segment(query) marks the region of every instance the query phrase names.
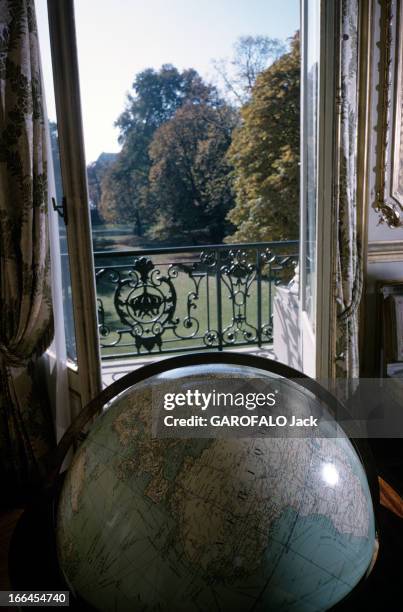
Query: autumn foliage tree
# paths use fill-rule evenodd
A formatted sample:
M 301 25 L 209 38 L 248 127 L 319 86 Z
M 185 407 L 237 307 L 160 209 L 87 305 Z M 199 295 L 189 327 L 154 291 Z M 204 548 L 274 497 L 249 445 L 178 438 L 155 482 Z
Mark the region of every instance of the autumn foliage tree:
M 291 41 L 290 51 L 284 54 L 257 77 L 250 100 L 241 110 L 242 123 L 234 132 L 228 155 L 228 159 L 233 168 L 234 187 L 236 195 L 236 204 L 227 217 L 237 229 L 229 238 L 230 241 L 264 241 L 293 239 L 298 237 L 299 217 L 299 157 L 300 135 L 299 131 L 300 111 L 300 60 L 299 39 L 298 32 Z
M 231 170 L 226 155 L 231 139 L 232 130 L 236 120 L 236 114 L 224 104 L 214 107 L 205 104 L 193 105 L 188 103 L 180 108 L 173 117 L 156 131 L 149 150 L 152 163 L 149 176 L 149 212 L 155 222 L 151 234 L 154 239 L 164 240 L 176 237 L 189 242 L 221 242 L 229 225 L 225 216 L 234 203 L 231 182 Z
M 121 151 L 102 175 L 99 208 L 103 219 L 109 222 L 130 224 L 135 235 L 147 241 L 193 244 L 226 240 L 242 242 L 292 239 L 298 237 L 299 207 L 299 112 L 300 71 L 299 39 L 296 33 L 288 52 L 281 41 L 264 37 L 241 37 L 235 46 L 235 55 L 230 65 L 219 64 L 227 95 L 225 99 L 193 69 L 179 71 L 171 65 L 163 65 L 160 70 L 146 69 L 136 76 L 125 109 L 116 122 L 120 132 Z M 94 193 L 98 194 L 99 182 L 94 181 Z
M 113 222 L 123 222 L 132 224 L 134 233 L 141 236 L 149 229 L 150 221 L 148 202 L 149 174 L 152 162 L 149 155 L 149 147 L 157 129 L 172 118 L 178 109 L 185 105 L 216 105 L 217 94 L 214 88 L 205 83 L 194 69 L 190 69 L 180 72 L 173 66 L 168 64 L 162 66 L 159 71 L 149 68 L 138 74 L 134 80 L 132 92 L 127 97 L 126 108 L 115 123 L 120 131 L 119 141 L 123 147 L 115 162 L 110 168 L 103 181 L 100 211 L 105 220 Z

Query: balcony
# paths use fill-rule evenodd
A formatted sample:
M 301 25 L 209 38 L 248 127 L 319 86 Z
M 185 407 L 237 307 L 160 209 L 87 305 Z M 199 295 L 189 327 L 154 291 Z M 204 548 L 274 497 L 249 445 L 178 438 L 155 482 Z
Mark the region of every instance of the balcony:
M 136 359 L 189 351 L 246 349 L 251 350 L 270 346 L 273 340 L 273 299 L 275 286 L 288 283 L 294 275 L 295 267 L 298 262 L 298 241 L 179 247 L 124 251 L 98 252 L 94 253 L 97 291 L 99 334 L 103 361 Z

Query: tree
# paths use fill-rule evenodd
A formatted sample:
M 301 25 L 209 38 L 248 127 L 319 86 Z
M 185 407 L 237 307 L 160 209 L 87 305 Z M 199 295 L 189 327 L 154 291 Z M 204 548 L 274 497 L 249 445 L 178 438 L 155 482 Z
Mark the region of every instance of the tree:
M 155 133 L 149 151 L 152 164 L 150 171 L 149 210 L 155 221 L 152 230 L 152 237 L 160 240 L 175 239 L 191 243 L 204 242 L 221 242 L 229 225 L 225 215 L 234 203 L 231 185 L 230 167 L 226 158 L 226 153 L 230 144 L 232 130 L 236 120 L 233 110 L 225 106 L 214 108 L 205 104 L 194 105 L 187 103 L 178 110 L 172 119 L 162 125 Z
M 236 194 L 236 206 L 228 213 L 228 218 L 237 228 L 235 233 L 230 237 L 230 241 L 261 241 L 294 239 L 298 237 L 299 217 L 299 166 L 300 70 L 299 33 L 292 39 L 290 52 L 283 55 L 257 77 L 250 101 L 241 109 L 242 123 L 234 132 L 232 143 L 227 156 L 234 169 L 234 186 Z
M 240 36 L 234 46 L 234 54 L 231 61 L 222 59 L 213 61 L 213 65 L 223 83 L 225 90 L 231 101 L 237 105 L 246 103 L 249 99 L 251 95 L 253 87 L 259 74 L 269 66 L 269 62 L 277 59 L 286 52 L 286 45 L 278 39 L 265 36 Z
M 186 69 L 180 73 L 177 68 L 169 64 L 164 64 L 158 72 L 151 68 L 146 69 L 137 75 L 132 86 L 135 94 L 128 94 L 125 112 L 120 115 L 115 124 L 120 130 L 119 143 L 125 144 L 135 131 L 141 128 L 146 133 L 154 132 L 158 127 L 171 118 L 180 107 L 186 103 L 197 104 L 204 103 L 213 105 L 219 102 L 218 95 L 214 88 L 204 82 L 195 69 Z
M 159 71 L 147 69 L 137 75 L 133 84 L 133 93 L 128 94 L 126 108 L 115 123 L 120 131 L 119 141 L 122 145 L 122 150 L 116 161 L 105 176 L 101 201 L 101 214 L 105 219 L 132 223 L 135 234 L 142 235 L 149 225 L 148 211 L 146 207 L 149 175 L 151 164 L 148 149 L 156 130 L 171 118 L 183 104 L 197 105 L 201 104 L 214 106 L 220 104 L 216 90 L 204 82 L 195 70 L 191 69 L 180 72 L 172 65 L 163 65 Z
M 104 178 L 108 170 L 114 162 L 116 160 L 117 154 L 113 153 L 101 153 L 96 161 L 87 166 L 87 174 L 89 197 L 89 202 L 92 224 L 99 224 L 103 222 L 103 220 L 99 212 L 100 200 L 101 202 L 103 186 L 102 186 Z

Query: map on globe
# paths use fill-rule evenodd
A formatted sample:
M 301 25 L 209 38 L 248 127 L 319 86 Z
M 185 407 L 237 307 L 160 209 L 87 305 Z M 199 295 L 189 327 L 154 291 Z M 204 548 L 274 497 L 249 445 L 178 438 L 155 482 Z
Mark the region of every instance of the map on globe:
M 350 592 L 365 574 L 371 562 L 375 546 L 375 527 L 372 503 L 365 472 L 355 450 L 346 436 L 297 439 L 277 438 L 199 439 L 155 438 L 151 436 L 152 385 L 173 385 L 171 375 L 169 380 L 159 377 L 143 382 L 119 396 L 97 420 L 76 454 L 68 472 L 59 503 L 57 526 L 58 553 L 61 567 L 71 588 L 98 610 L 187 611 L 222 611 L 267 610 L 315 612 L 328 609 Z

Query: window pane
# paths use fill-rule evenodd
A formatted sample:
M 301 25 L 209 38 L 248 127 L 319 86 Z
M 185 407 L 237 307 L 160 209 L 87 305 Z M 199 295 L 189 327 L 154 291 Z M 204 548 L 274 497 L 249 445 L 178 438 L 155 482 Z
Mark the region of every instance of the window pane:
M 102 354 L 105 359 L 142 354 L 272 343 L 275 285 L 293 278 L 299 239 L 300 127 L 300 87 L 299 0 L 291 0 L 282 6 L 274 0 L 169 1 L 98 0 L 95 21 L 92 2 L 75 2 L 75 15 L 89 195 L 97 288 L 99 329 Z M 148 258 L 142 270 L 135 269 L 133 254 Z M 243 244 L 242 252 L 230 247 L 215 249 L 230 244 Z
M 63 196 L 63 188 L 61 172 L 54 94 L 52 70 L 46 0 L 37 0 L 35 1 L 40 44 L 43 76 L 47 109 L 48 114 L 55 185 L 55 198 L 58 204 L 62 204 Z M 61 261 L 61 281 L 63 296 L 63 309 L 67 357 L 73 361 L 77 360 L 75 337 L 70 272 L 65 223 L 63 219 L 58 218 Z
M 305 283 L 303 288 L 304 292 L 304 309 L 307 313 L 311 324 L 315 329 L 316 261 L 316 218 L 317 192 L 318 116 L 318 70 L 320 25 L 319 18 L 319 2 L 315 0 L 307 0 L 306 5 L 306 63 L 304 68 L 306 72 L 305 87 L 305 140 L 304 144 L 305 150 L 304 166 L 305 180 L 304 208 L 305 222 L 305 263 Z

